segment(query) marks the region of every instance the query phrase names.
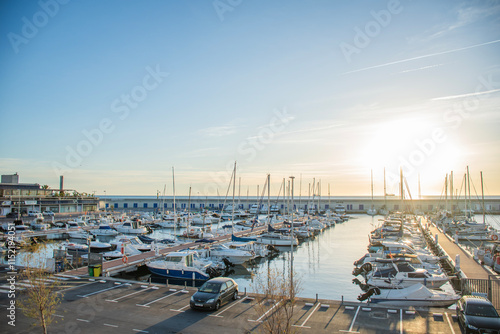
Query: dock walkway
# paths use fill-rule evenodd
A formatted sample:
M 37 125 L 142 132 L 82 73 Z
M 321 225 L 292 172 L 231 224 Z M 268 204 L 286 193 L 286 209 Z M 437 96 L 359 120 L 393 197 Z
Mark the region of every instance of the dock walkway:
M 155 251 L 146 252 L 128 257 L 127 264 L 123 263 L 122 258 L 103 262 L 102 276 L 108 276 L 120 271 L 125 271 L 131 267 L 137 267 L 150 261 L 169 253 L 202 245 L 193 241 L 176 246 L 163 248 L 158 251 L 159 255 L 157 255 Z M 253 229 L 254 230 L 247 230 L 233 233 L 234 235 L 240 237 L 253 235 L 267 230 L 267 225 L 263 225 Z M 87 275 L 88 271 L 88 266 L 82 267 L 64 272 L 66 275 L 79 276 Z M 231 234 L 227 234 L 218 236 L 212 239 L 220 243 L 220 242 L 231 241 Z M 282 224 L 277 224 L 272 227 L 276 227 Z
M 460 258 L 460 264 L 459 262 L 460 269 L 465 276 L 470 279 L 483 279 L 487 280 L 492 273 L 490 272 L 472 258 L 470 254 L 466 252 L 461 248 L 446 235 L 434 225 L 430 223 L 429 228 L 430 233 L 434 236 L 437 235 L 439 244 L 450 258 L 455 262 L 456 255 L 458 254 Z

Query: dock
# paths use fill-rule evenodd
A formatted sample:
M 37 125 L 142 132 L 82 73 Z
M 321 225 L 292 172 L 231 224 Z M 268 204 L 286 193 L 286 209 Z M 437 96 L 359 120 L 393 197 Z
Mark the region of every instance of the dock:
M 134 271 L 139 267 L 149 262 L 164 256 L 169 253 L 185 249 L 198 247 L 204 244 L 193 241 L 176 246 L 159 249 L 158 252 L 154 251 L 145 252 L 128 257 L 127 263 L 124 263 L 122 258 L 103 262 L 102 276 L 111 276 L 123 271 L 123 272 Z M 252 230 L 247 230 L 233 233 L 234 235 L 240 237 L 251 236 L 263 232 L 267 230 L 267 225 L 257 227 Z M 87 275 L 89 267 L 85 266 L 76 269 L 65 271 L 65 274 L 73 276 L 82 276 Z M 231 234 L 227 234 L 223 235 L 217 236 L 210 240 L 215 240 L 215 243 L 220 243 L 232 240 L 231 239 Z M 276 228 L 282 225 L 279 223 L 272 226 Z

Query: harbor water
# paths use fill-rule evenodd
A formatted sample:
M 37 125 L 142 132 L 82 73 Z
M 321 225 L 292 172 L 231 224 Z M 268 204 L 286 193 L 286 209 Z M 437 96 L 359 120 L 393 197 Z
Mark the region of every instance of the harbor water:
M 326 229 L 314 238 L 306 240 L 293 249 L 293 257 L 294 279 L 298 284 L 298 293 L 299 297 L 338 300 L 355 301 L 361 292 L 360 287 L 352 283 L 353 262 L 359 259 L 366 253 L 369 240 L 368 234 L 381 223 L 383 216 L 370 216 L 363 214 L 352 215 L 349 220 Z M 232 268 L 228 275 L 238 283 L 241 291 L 258 292 L 258 276 L 262 282 L 267 278 L 268 270 L 272 268 L 283 274 L 283 279 L 289 279 L 291 250 L 286 246 L 273 256 L 253 263 L 247 263 L 243 266 L 236 266 Z M 174 232 L 174 229 L 158 229 L 148 236 L 160 239 L 170 238 Z M 39 259 L 52 256 L 52 249 L 60 248 L 61 240 L 49 244 L 39 256 Z M 487 223 L 495 228 L 500 229 L 497 217 L 493 216 L 487 216 Z M 23 265 L 25 257 L 22 250 L 16 260 L 16 264 Z M 193 282 L 174 282 L 170 279 L 169 284 L 185 284 L 192 286 Z M 165 278 L 157 279 L 153 277 L 152 282 L 165 282 Z M 144 280 L 149 279 L 149 275 L 138 277 L 130 277 Z M 452 289 L 448 282 L 443 288 L 447 290 Z M 100 241 L 106 242 L 111 239 L 100 237 Z M 476 216 L 476 221 L 482 221 L 482 216 Z M 3 257 L 2 262 L 7 263 L 7 259 Z M 177 234 L 183 231 L 178 229 Z

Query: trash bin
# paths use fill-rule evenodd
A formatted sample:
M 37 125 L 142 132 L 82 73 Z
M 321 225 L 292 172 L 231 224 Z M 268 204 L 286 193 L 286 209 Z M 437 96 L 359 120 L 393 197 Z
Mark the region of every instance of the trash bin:
M 94 276 L 94 266 L 92 265 L 88 265 L 88 275 L 92 277 Z
M 101 275 L 101 271 L 102 267 L 99 263 L 99 265 L 95 265 L 93 266 L 94 268 L 93 273 L 95 278 L 96 277 L 100 277 Z
M 56 261 L 55 264 L 55 271 L 56 273 L 63 272 L 64 270 L 64 262 L 62 261 Z

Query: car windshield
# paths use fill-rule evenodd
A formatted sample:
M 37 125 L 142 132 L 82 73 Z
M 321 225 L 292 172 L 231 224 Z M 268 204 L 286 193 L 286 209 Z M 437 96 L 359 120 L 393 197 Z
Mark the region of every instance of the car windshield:
M 211 283 L 207 282 L 201 286 L 199 290 L 200 292 L 211 293 L 218 293 L 220 290 L 220 284 L 216 283 Z
M 466 313 L 467 315 L 485 317 L 499 317 L 499 316 L 494 307 L 489 305 L 468 304 Z

